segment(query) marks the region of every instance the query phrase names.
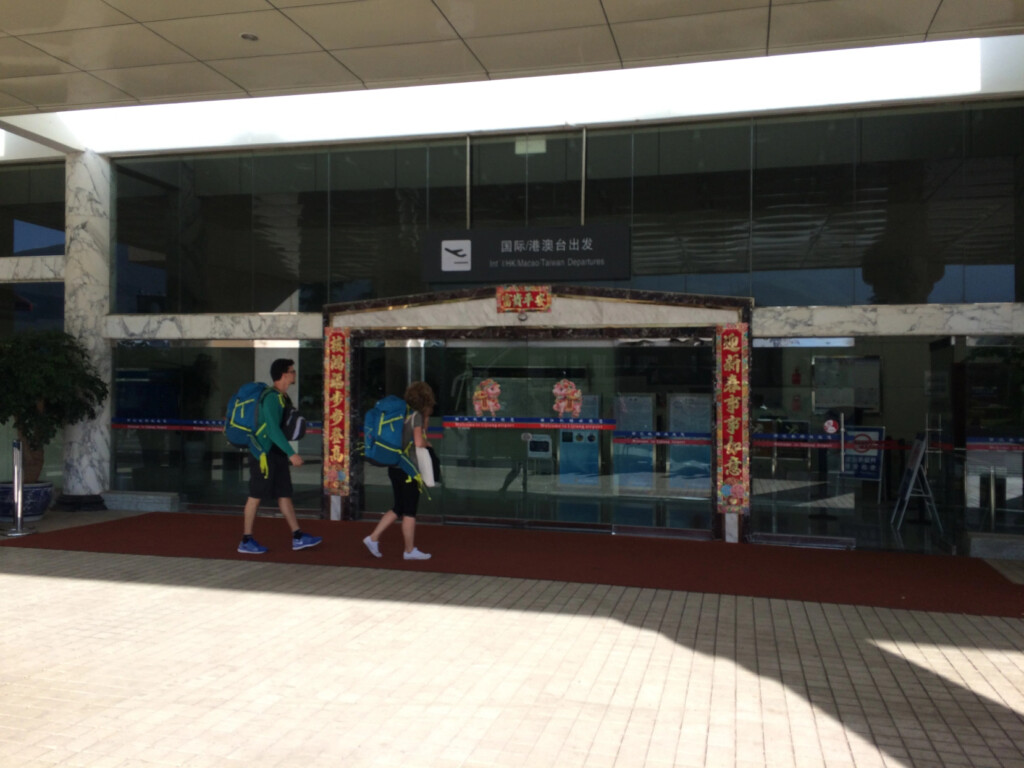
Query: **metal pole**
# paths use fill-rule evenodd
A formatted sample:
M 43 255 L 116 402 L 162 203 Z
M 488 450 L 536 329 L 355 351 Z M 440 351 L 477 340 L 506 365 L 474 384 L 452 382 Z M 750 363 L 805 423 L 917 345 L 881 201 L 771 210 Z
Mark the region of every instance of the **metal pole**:
M 22 527 L 23 515 L 23 473 L 22 446 L 20 441 L 16 440 L 12 443 L 14 520 L 14 526 L 5 532 L 5 536 L 17 537 L 35 533 L 35 529 L 26 529 Z
M 467 230 L 471 228 L 472 220 L 472 172 L 471 157 L 472 149 L 470 137 L 467 134 L 465 142 L 466 161 L 465 166 L 465 226 Z
M 771 469 L 771 478 L 772 482 L 771 487 L 771 527 L 772 533 L 778 533 L 777 486 L 776 482 L 778 462 L 778 433 L 772 433 L 772 440 Z M 777 430 L 777 426 L 772 428 Z
M 16 529 L 20 530 L 22 526 L 23 516 L 23 458 L 20 441 L 14 441 L 12 453 L 13 461 L 13 466 L 14 520 Z
M 990 466 L 989 470 L 990 486 L 990 530 L 995 531 L 996 504 L 995 467 L 994 466 Z
M 845 460 L 846 439 L 845 416 L 845 412 L 840 412 L 840 445 L 841 449 L 840 458 L 840 467 L 839 474 L 840 476 L 844 474 L 846 469 Z
M 580 202 L 580 227 L 585 226 L 586 222 L 586 192 L 587 170 L 587 144 L 588 136 L 586 126 L 582 130 L 581 165 Z
M 925 428 L 924 432 L 925 446 L 925 465 L 926 469 L 930 461 L 930 447 L 931 443 L 930 436 L 930 413 L 926 412 L 925 417 Z

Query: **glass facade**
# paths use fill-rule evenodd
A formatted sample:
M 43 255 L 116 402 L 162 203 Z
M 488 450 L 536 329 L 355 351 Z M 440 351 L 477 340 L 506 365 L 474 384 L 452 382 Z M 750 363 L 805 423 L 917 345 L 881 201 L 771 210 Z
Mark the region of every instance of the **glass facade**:
M 224 412 L 228 399 L 242 384 L 256 379 L 268 381 L 271 361 L 281 357 L 295 361 L 298 379 L 289 393 L 296 406 L 313 421 L 297 448 L 309 460 L 303 467 L 292 469 L 296 506 L 308 509 L 319 509 L 321 488 L 320 463 L 321 433 L 318 414 L 322 413 L 322 343 L 303 341 L 300 345 L 269 342 L 176 342 L 120 342 L 114 349 L 113 423 L 111 489 L 180 492 L 186 502 L 217 506 L 243 504 L 248 492 L 247 453 L 227 444 L 222 432 Z
M 319 311 L 325 303 L 408 293 L 423 289 L 419 268 L 419 237 L 427 227 L 465 227 L 465 143 L 442 142 L 425 146 L 364 147 L 333 151 L 180 157 L 119 161 L 116 174 L 115 273 L 114 311 L 121 313 L 155 313 Z
M 113 313 L 319 312 L 324 304 L 431 291 L 420 269 L 420 245 L 427 231 L 617 223 L 629 225 L 631 275 L 607 287 L 752 297 L 758 306 L 1014 302 L 1024 288 L 1024 103 L 1011 103 L 745 119 L 733 121 L 256 152 L 129 158 L 114 161 Z M 965 530 L 1023 528 L 1019 340 L 939 336 L 760 340 L 752 355 L 753 531 L 766 534 L 850 537 L 860 546 L 954 547 Z M 693 417 L 712 384 L 700 351 L 668 347 L 643 352 L 614 339 L 597 348 L 429 343 L 422 348 L 442 404 L 435 413 L 447 479 L 431 504 L 444 517 L 460 509 L 486 510 L 503 518 L 683 528 L 700 525 L 709 508 L 698 473 L 677 488 L 673 468 L 704 461 L 664 444 L 649 449 L 600 429 L 566 441 L 562 430 L 536 430 L 535 447 L 506 433 L 447 428 L 442 419 L 473 414 L 467 395 L 487 378 L 499 379 L 507 407 L 528 419 L 547 409 L 550 390 L 571 372 L 592 390 L 594 418 L 625 425 L 635 398 L 650 398 L 653 430 L 672 433 L 675 418 Z M 237 505 L 245 492 L 243 458 L 227 446 L 215 425 L 229 394 L 243 381 L 263 375 L 275 355 L 299 360 L 301 405 L 315 419 L 322 411 L 321 346 L 255 340 L 244 342 L 121 342 L 114 348 L 114 488 L 181 491 L 191 503 Z M 48 164 L 0 166 L 0 257 L 63 253 L 64 166 Z M 62 321 L 63 290 L 56 283 L 0 285 L 0 332 Z M 924 460 L 941 519 L 934 523 L 913 508 L 896 541 L 886 518 L 919 436 L 928 439 Z M 410 373 L 408 351 L 384 346 L 363 350 L 367 388 L 402 389 Z M 296 477 L 300 508 L 319 509 L 319 465 L 313 460 Z M 365 510 L 385 504 L 386 485 L 367 484 Z M 577 470 L 574 446 L 597 456 L 596 472 Z M 850 457 L 838 435 L 848 434 L 869 448 Z M 312 430 L 301 450 L 313 458 L 321 451 L 318 431 Z M 651 465 L 652 488 L 629 486 Z M 885 450 L 875 465 L 869 444 L 876 437 Z
M 0 336 L 11 334 L 26 330 L 39 330 L 62 329 L 64 320 L 64 285 L 60 282 L 47 282 L 45 283 L 12 283 L 0 284 Z
M 631 226 L 632 287 L 690 293 L 741 296 L 750 296 L 750 158 L 751 123 L 721 125 L 650 128 L 621 133 L 591 133 L 588 139 L 587 214 L 598 222 L 626 221 Z
M 758 532 L 846 537 L 862 548 L 904 548 L 947 551 L 963 546 L 967 531 L 1023 532 L 1024 416 L 1021 405 L 1022 364 L 1020 339 L 900 336 L 829 339 L 784 339 L 755 342 L 751 366 L 753 525 Z M 921 466 L 926 483 L 914 481 L 915 446 L 921 450 Z M 901 500 L 906 507 L 902 525 L 892 515 Z
M 1022 444 L 1024 365 L 1019 338 L 899 337 L 755 340 L 751 363 L 752 534 L 849 542 L 860 548 L 904 548 L 920 551 L 952 551 L 969 531 L 1024 532 Z M 424 338 L 408 342 L 366 341 L 353 357 L 361 400 L 352 411 L 361 414 L 384 392 L 401 392 L 410 380 L 424 378 L 439 396 L 430 428 L 442 462 L 444 482 L 423 501 L 422 513 L 449 521 L 535 522 L 576 526 L 636 526 L 667 529 L 706 529 L 711 518 L 711 429 L 712 355 L 709 348 L 622 339 L 525 342 Z M 235 507 L 246 494 L 245 454 L 227 445 L 217 423 L 229 394 L 245 380 L 262 377 L 274 357 L 295 358 L 300 374 L 296 401 L 312 420 L 322 415 L 321 344 L 184 343 L 122 342 L 115 348 L 114 489 L 179 491 L 189 503 Z M 915 497 L 903 525 L 893 527 L 891 517 L 917 440 L 926 440 L 923 464 L 939 517 L 935 522 Z M 320 510 L 320 425 L 314 422 L 299 447 L 308 463 L 294 472 L 297 507 L 310 513 Z M 533 422 L 553 414 L 561 380 L 571 381 L 580 393 L 580 417 L 593 421 L 583 428 L 562 429 Z M 358 509 L 378 513 L 390 505 L 390 490 L 384 471 L 367 466 Z M 474 415 L 492 416 L 485 392 L 495 391 L 496 415 L 517 420 L 515 426 L 499 429 L 472 424 Z
M 319 293 L 331 302 L 409 294 L 423 290 L 420 268 L 419 243 L 425 229 L 465 228 L 466 183 L 466 142 L 441 141 L 427 145 L 402 144 L 398 146 L 352 148 L 329 152 L 331 183 L 325 214 L 329 214 L 329 229 L 327 290 Z M 326 302 L 317 300 L 307 304 L 310 311 L 319 311 Z
M 41 283 L 0 283 L 0 337 L 28 330 L 61 330 L 64 324 L 64 285 L 60 282 Z M 63 435 L 59 435 L 46 446 L 41 481 L 54 483 L 55 491 L 59 494 L 62 487 L 63 469 Z M 0 424 L 0 480 L 8 480 L 13 474 L 12 443 L 18 438 L 12 424 Z
M 0 165 L 0 257 L 44 255 L 63 255 L 65 238 L 65 172 L 63 163 L 50 163 Z
M 479 227 L 573 226 L 579 223 L 581 206 L 581 186 L 583 141 L 580 133 L 520 137 L 482 138 L 473 141 L 471 157 L 472 179 L 470 193 L 472 226 Z
M 708 528 L 711 517 L 711 431 L 713 354 L 709 346 L 693 346 L 672 340 L 629 339 L 524 340 L 416 338 L 384 341 L 369 340 L 355 344 L 352 368 L 359 380 L 352 385 L 362 398 L 353 411 L 365 413 L 383 393 L 404 391 L 407 381 L 427 380 L 439 398 L 428 431 L 441 461 L 443 482 L 421 500 L 421 513 L 453 522 L 543 523 L 580 527 Z M 391 488 L 385 469 L 364 465 L 359 510 L 382 512 L 391 505 Z M 559 427 L 561 418 L 574 420 L 571 425 Z M 669 445 L 669 432 L 677 436 L 676 444 Z
M 420 237 L 430 229 L 551 226 L 612 222 L 630 225 L 631 278 L 619 287 L 753 297 L 758 306 L 852 305 L 1014 301 L 1019 294 L 1024 176 L 1024 105 L 839 114 L 325 149 L 304 152 L 131 159 L 116 162 L 116 312 L 319 311 L 324 303 L 428 292 L 419 270 Z M 1021 415 L 1013 409 L 1015 347 L 966 338 L 867 337 L 829 340 L 772 339 L 754 349 L 752 361 L 753 509 L 750 526 L 755 533 L 850 538 L 862 547 L 952 548 L 965 529 L 1018 527 Z M 689 400 L 710 395 L 711 377 L 697 350 L 646 350 L 644 362 L 628 344 L 609 341 L 601 349 L 478 343 L 467 346 L 425 338 L 417 354 L 383 345 L 360 352 L 366 394 L 402 390 L 419 359 L 440 397 L 435 419 L 446 479 L 428 505 L 435 515 L 700 528 L 711 511 L 701 472 L 683 482 L 672 467 L 705 465 L 701 447 L 643 446 L 597 429 L 565 442 L 562 430 L 533 430 L 534 447 L 517 432 L 449 428 L 443 419 L 472 415 L 471 390 L 489 378 L 500 382 L 505 411 L 527 419 L 541 413 L 554 383 L 572 373 L 588 387 L 595 417 L 620 426 L 649 399 L 651 430 L 687 432 L 673 421 L 701 409 Z M 145 417 L 153 401 L 186 424 L 182 430 L 134 430 L 118 423 L 117 483 L 182 489 L 197 503 L 235 503 L 243 493 L 240 461 L 215 433 L 189 431 L 189 421 L 220 418 L 219 406 L 254 366 L 255 348 L 122 345 L 116 352 L 118 418 Z M 885 512 L 899 494 L 907 460 L 921 435 L 928 437 L 925 462 L 941 517 L 930 531 L 920 513 L 894 535 Z M 368 511 L 386 506 L 389 489 L 370 470 L 362 503 Z M 199 368 L 213 381 L 206 405 L 199 407 L 188 394 Z M 309 347 L 303 371 L 311 371 L 305 391 L 320 392 L 319 350 Z M 167 391 L 159 398 L 139 397 L 137 376 Z M 885 448 L 879 453 L 845 450 L 854 438 Z M 310 474 L 305 506 L 318 506 L 318 478 Z M 307 438 L 306 452 L 319 453 L 319 440 Z
M 317 311 L 324 303 L 416 293 L 431 289 L 420 274 L 420 242 L 426 230 L 576 225 L 580 223 L 623 222 L 631 227 L 632 277 L 624 287 L 753 297 L 760 306 L 895 304 L 1012 301 L 1018 296 L 1019 271 L 1024 105 L 755 119 L 738 122 L 349 147 L 308 151 L 120 160 L 116 164 L 117 313 Z

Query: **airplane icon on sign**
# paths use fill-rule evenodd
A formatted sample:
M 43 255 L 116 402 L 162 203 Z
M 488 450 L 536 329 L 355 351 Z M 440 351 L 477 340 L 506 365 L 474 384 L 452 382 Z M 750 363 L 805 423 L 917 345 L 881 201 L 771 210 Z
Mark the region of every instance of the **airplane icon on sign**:
M 472 261 L 472 240 L 447 240 L 441 242 L 441 270 L 445 272 L 458 271 L 471 271 Z

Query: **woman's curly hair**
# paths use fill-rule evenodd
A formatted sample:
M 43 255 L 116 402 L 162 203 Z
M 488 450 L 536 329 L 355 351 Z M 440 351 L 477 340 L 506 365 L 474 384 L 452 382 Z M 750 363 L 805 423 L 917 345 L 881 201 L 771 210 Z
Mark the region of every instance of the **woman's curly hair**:
M 422 413 L 426 409 L 435 405 L 436 401 L 434 393 L 430 385 L 422 381 L 417 381 L 410 384 L 405 393 L 404 398 L 407 404 L 414 410 Z

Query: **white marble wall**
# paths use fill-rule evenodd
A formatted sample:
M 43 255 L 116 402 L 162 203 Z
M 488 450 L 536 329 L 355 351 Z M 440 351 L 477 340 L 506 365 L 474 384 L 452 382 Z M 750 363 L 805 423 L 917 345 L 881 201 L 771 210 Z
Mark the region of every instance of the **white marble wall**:
M 992 303 L 988 304 L 941 304 L 884 306 L 802 307 L 755 307 L 751 329 L 753 338 L 921 335 L 1024 335 L 1024 304 Z M 496 314 L 494 300 L 457 302 L 417 307 L 403 307 L 365 312 L 336 313 L 330 323 L 337 327 L 385 328 L 398 326 L 436 328 L 503 326 L 541 326 L 584 327 L 657 325 L 706 327 L 721 322 L 736 322 L 736 311 L 681 307 L 662 307 L 624 302 L 598 302 L 558 296 L 558 311 L 530 314 L 524 323 L 514 313 Z M 296 339 L 305 340 L 322 338 L 322 316 L 318 313 L 265 313 L 255 314 L 163 315 L 112 315 L 105 318 L 104 333 L 108 339 L 208 340 Z
M 108 160 L 90 152 L 67 155 L 66 166 L 66 261 L 64 273 L 65 283 L 65 330 L 85 344 L 101 376 L 109 386 L 112 382 L 112 362 L 111 347 L 105 333 L 105 321 L 110 309 L 110 242 L 111 168 Z M 109 487 L 111 439 L 111 401 L 109 397 L 95 419 L 79 423 L 65 430 L 64 467 L 64 495 L 98 495 Z
M 313 340 L 323 338 L 323 316 L 319 313 L 260 313 L 256 314 L 150 315 L 111 315 L 105 318 L 103 331 L 106 338 L 113 340 L 135 339 L 178 340 L 194 339 L 199 340 Z
M 987 303 L 983 304 L 954 304 L 786 307 L 769 307 L 755 308 L 752 319 L 752 336 L 759 338 L 800 337 L 932 335 L 1004 335 L 1024 333 L 1024 305 L 1012 303 Z
M 9 257 L 0 259 L 0 283 L 19 283 L 58 282 L 64 279 L 65 263 L 65 256 L 30 256 L 28 257 Z

